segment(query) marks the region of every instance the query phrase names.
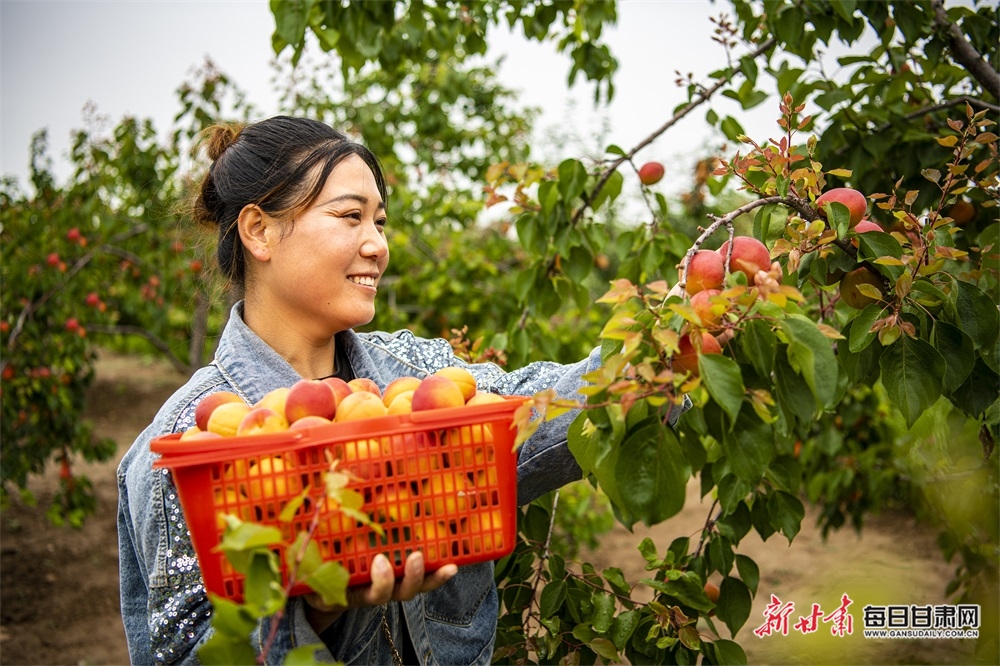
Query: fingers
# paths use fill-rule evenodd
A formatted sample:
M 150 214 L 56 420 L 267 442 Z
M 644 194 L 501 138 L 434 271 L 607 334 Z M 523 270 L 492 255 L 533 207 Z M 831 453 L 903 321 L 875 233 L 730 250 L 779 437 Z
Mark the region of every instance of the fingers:
M 446 583 L 459 571 L 456 564 L 445 565 L 430 574 L 426 574 L 424 556 L 420 551 L 415 551 L 408 556 L 404 567 L 403 578 L 397 582 L 391 564 L 386 556 L 380 553 L 373 558 L 371 568 L 371 585 L 351 588 L 347 591 L 348 608 L 357 608 L 384 604 L 391 600 L 406 601 L 412 599 L 418 594 L 433 591 Z M 321 613 L 341 613 L 346 607 L 326 605 L 318 594 L 311 593 L 305 596 L 307 604 Z
M 371 585 L 365 588 L 360 588 L 362 603 L 358 606 L 369 605 L 380 605 L 386 603 L 392 599 L 395 586 L 395 577 L 391 564 L 386 556 L 382 554 L 378 554 L 372 559 L 371 576 Z
M 423 593 L 431 591 L 440 587 L 449 581 L 457 573 L 458 569 L 457 565 L 453 564 L 449 564 L 441 567 L 428 576 L 425 577 L 420 592 Z

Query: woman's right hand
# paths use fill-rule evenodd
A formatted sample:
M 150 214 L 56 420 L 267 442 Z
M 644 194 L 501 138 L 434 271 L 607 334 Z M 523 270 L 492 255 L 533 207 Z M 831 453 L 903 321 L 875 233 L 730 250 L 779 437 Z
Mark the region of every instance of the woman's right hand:
M 422 552 L 416 550 L 408 556 L 405 563 L 403 579 L 396 581 L 391 564 L 385 555 L 379 554 L 373 558 L 371 566 L 371 581 L 369 585 L 354 587 L 347 590 L 347 606 L 331 606 L 324 604 L 320 595 L 313 593 L 306 595 L 306 616 L 314 630 L 319 634 L 336 621 L 346 610 L 384 604 L 390 601 L 406 601 L 412 599 L 418 594 L 428 592 L 441 587 L 457 573 L 457 564 L 446 564 L 427 576 Z

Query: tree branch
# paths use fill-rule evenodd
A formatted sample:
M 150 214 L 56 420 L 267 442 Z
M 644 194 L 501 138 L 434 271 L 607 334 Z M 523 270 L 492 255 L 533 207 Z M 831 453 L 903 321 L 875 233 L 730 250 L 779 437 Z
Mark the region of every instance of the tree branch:
M 712 86 L 697 94 L 694 99 L 677 112 L 660 127 L 634 147 L 626 154 L 613 161 L 603 174 L 591 193 L 586 198 L 584 204 L 576 212 L 573 217 L 572 224 L 576 224 L 612 175 L 623 162 L 631 160 L 640 150 L 651 143 L 686 115 L 705 102 L 735 76 L 742 71 L 742 67 L 736 67 L 730 75 L 723 75 Z M 777 41 L 773 38 L 768 38 L 757 49 L 749 54 L 751 59 L 755 59 L 770 49 Z
M 114 326 L 107 326 L 94 324 L 86 325 L 87 330 L 92 332 L 106 334 L 137 335 L 144 338 L 165 356 L 179 372 L 186 373 L 190 371 L 189 367 L 173 354 L 166 342 L 141 327 L 124 325 Z
M 935 13 L 934 23 L 946 33 L 954 60 L 964 67 L 983 88 L 996 99 L 1000 100 L 1000 73 L 993 69 L 989 64 L 964 36 L 959 26 L 948 19 L 944 6 L 944 0 L 932 0 L 932 7 Z

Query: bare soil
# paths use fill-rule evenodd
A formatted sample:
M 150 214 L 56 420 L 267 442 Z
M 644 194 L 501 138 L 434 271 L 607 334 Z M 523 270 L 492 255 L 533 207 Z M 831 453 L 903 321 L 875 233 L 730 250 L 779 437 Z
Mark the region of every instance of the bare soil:
M 90 392 L 88 414 L 100 435 L 113 438 L 120 445 L 115 459 L 99 464 L 76 463 L 93 482 L 99 501 L 97 513 L 80 529 L 51 527 L 43 511 L 59 481 L 56 468 L 30 482 L 39 506 L 16 503 L 0 516 L 0 664 L 127 664 L 128 658 L 120 614 L 118 588 L 115 469 L 121 456 L 166 399 L 187 378 L 164 364 L 144 362 L 136 357 L 103 356 L 99 363 L 95 384 Z M 975 662 L 972 640 L 865 640 L 861 635 L 862 607 L 866 604 L 946 604 L 944 589 L 953 568 L 943 561 L 932 535 L 905 514 L 886 514 L 872 518 L 861 535 L 846 530 L 834 534 L 825 542 L 814 527 L 814 515 L 809 512 L 792 546 L 779 534 L 763 542 L 749 534 L 739 548 L 759 564 L 762 580 L 749 620 L 736 637 L 754 664 L 962 664 Z M 684 511 L 666 523 L 631 533 L 620 527 L 604 537 L 599 549 L 580 557 L 600 568 L 619 566 L 633 585 L 648 574 L 636 547 L 645 535 L 653 539 L 662 552 L 677 535 L 697 536 L 709 509 L 692 484 Z M 853 601 L 854 635 L 842 638 L 831 637 L 827 624 L 810 636 L 793 631 L 757 639 L 751 632 L 764 622 L 763 611 L 772 594 L 795 605 L 791 623 L 817 602 L 826 614 L 837 608 L 844 593 Z M 636 587 L 636 598 L 648 595 L 649 587 Z M 716 628 L 728 639 L 726 627 L 717 621 Z M 701 625 L 702 633 L 711 634 L 708 625 Z

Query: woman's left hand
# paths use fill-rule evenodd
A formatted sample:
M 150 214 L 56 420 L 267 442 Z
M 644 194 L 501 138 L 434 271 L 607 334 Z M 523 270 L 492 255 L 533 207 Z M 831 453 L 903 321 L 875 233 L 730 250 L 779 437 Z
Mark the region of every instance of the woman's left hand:
M 405 563 L 403 579 L 397 581 L 388 558 L 380 553 L 373 558 L 371 568 L 371 584 L 352 588 L 347 591 L 348 606 L 331 606 L 324 603 L 317 593 L 306 594 L 307 617 L 315 630 L 319 633 L 339 618 L 344 611 L 353 608 L 381 605 L 391 601 L 406 601 L 412 599 L 418 594 L 428 592 L 441 587 L 457 573 L 457 565 L 453 564 L 444 565 L 428 575 L 425 571 L 424 555 L 417 550 L 408 556 Z

